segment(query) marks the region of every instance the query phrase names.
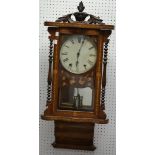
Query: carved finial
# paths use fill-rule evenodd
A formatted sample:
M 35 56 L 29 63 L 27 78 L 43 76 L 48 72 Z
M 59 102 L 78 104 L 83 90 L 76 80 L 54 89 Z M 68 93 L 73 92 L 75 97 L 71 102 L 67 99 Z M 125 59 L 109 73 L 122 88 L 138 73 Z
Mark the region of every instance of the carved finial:
M 76 12 L 68 14 L 62 17 L 59 17 L 56 21 L 56 22 L 60 22 L 69 23 L 79 22 L 87 24 L 105 24 L 101 22 L 104 21 L 98 17 L 95 16 L 91 14 L 89 14 L 85 12 L 83 12 L 85 8 L 85 5 L 84 7 L 82 0 L 79 4 L 79 6 L 77 6 L 77 8 L 79 12 Z M 74 20 L 70 17 L 74 16 L 76 20 Z M 85 22 L 86 17 L 90 17 L 86 20 Z
M 83 12 L 83 11 L 85 8 L 82 1 L 78 4 L 80 5 L 77 7 L 79 11 L 79 12 Z

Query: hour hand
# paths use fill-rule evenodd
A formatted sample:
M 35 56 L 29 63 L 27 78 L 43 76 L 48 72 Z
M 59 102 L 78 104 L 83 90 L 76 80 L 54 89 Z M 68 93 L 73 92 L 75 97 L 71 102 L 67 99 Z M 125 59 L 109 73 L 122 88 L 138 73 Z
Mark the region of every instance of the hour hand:
M 76 61 L 76 67 L 78 67 L 79 61 Z
M 69 67 L 70 71 L 72 67 L 72 63 L 70 63 L 68 67 Z

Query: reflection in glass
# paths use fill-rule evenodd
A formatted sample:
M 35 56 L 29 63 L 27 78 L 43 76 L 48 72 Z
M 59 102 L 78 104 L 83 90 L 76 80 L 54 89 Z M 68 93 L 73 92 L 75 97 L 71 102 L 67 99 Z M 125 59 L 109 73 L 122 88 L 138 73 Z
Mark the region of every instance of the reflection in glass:
M 68 109 L 81 110 L 91 110 L 92 108 L 93 101 L 92 100 L 92 89 L 90 87 L 80 88 L 67 87 L 63 87 L 62 89 L 61 87 L 60 103 L 60 107 L 65 108 L 63 109 L 67 109 L 70 108 Z

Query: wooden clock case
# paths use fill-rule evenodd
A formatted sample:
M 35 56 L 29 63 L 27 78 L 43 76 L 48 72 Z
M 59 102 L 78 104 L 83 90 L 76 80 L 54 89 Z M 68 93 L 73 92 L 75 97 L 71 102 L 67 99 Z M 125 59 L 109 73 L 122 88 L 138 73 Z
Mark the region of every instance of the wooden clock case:
M 94 19 L 95 16 L 92 16 L 93 23 L 87 22 L 83 22 L 86 16 L 80 9 L 79 12 L 74 13 L 77 21 L 71 22 L 70 14 L 64 17 L 59 18 L 56 22 L 45 22 L 44 25 L 49 27 L 48 28 L 50 43 L 49 65 L 48 78 L 48 89 L 47 108 L 44 113 L 41 117 L 42 119 L 55 122 L 55 141 L 53 144 L 54 147 L 59 148 L 79 149 L 86 150 L 95 150 L 95 147 L 93 143 L 94 133 L 94 127 L 95 123 L 103 124 L 107 124 L 108 120 L 106 117 L 104 102 L 105 89 L 106 83 L 106 73 L 107 57 L 109 37 L 114 27 L 113 25 L 106 25 L 101 22 L 99 18 Z M 93 111 L 83 111 L 63 110 L 58 108 L 59 92 L 59 81 L 58 83 L 59 75 L 59 62 L 60 40 L 62 35 L 74 35 L 76 34 L 80 34 L 88 36 L 97 37 L 97 59 L 95 67 L 95 83 L 94 106 Z M 82 19 L 82 16 L 80 20 L 79 14 L 81 15 L 84 14 Z M 81 8 L 83 4 L 80 4 Z M 94 25 L 94 20 L 96 22 Z M 76 13 L 79 13 L 77 16 Z

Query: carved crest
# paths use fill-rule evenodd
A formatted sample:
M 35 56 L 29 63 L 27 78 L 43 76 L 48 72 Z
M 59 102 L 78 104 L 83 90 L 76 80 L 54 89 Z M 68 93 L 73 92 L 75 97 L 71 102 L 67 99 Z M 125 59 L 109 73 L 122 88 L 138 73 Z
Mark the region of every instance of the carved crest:
M 76 12 L 69 14 L 66 15 L 58 18 L 56 21 L 57 22 L 61 22 L 70 23 L 77 22 L 89 24 L 102 24 L 100 23 L 105 24 L 101 22 L 104 21 L 98 17 L 95 16 L 91 14 L 89 14 L 85 12 L 83 12 L 85 8 L 85 5 L 84 7 L 82 0 L 79 4 L 79 6 L 77 6 L 77 8 L 79 12 Z M 73 15 L 75 17 L 76 21 L 72 19 Z M 84 20 L 86 19 L 87 16 L 88 18 L 88 20 Z

